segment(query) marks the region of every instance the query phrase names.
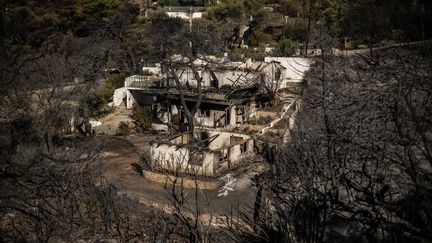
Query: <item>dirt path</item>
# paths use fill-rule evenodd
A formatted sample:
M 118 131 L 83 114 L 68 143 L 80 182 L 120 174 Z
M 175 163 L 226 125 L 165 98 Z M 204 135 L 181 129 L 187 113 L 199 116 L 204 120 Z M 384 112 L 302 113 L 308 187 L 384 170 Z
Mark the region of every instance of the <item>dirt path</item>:
M 165 209 L 171 205 L 168 199 L 169 195 L 164 188 L 164 185 L 145 179 L 132 169 L 131 163 L 139 163 L 139 152 L 137 148 L 134 144 L 139 144 L 139 149 L 145 150 L 149 148 L 145 145 L 156 136 L 154 135 L 132 135 L 129 139 L 135 142 L 133 144 L 124 137 L 106 136 L 100 136 L 104 143 L 103 156 L 105 160 L 102 170 L 108 181 L 112 183 L 119 189 L 119 193 L 123 193 L 142 202 L 158 206 Z M 198 199 L 204 215 L 221 215 L 228 214 L 232 208 L 235 209 L 239 208 L 242 210 L 251 209 L 255 200 L 255 191 L 253 190 L 250 178 L 256 173 L 263 169 L 261 168 L 255 164 L 246 170 L 246 172 L 240 174 L 233 179 L 234 182 L 229 186 L 234 190 L 230 190 L 226 196 L 222 195 L 219 190 L 203 190 L 198 192 Z M 195 190 L 191 189 L 185 189 L 186 195 L 186 199 L 193 205 L 195 201 Z
M 114 112 L 98 120 L 103 124 L 94 127 L 96 134 L 101 135 L 115 135 L 119 126 L 120 122 L 124 121 L 125 122 L 130 122 L 133 120 L 129 117 L 132 115 L 132 111 L 130 110 L 125 109 L 124 105 L 122 105 L 118 107 L 117 106 Z

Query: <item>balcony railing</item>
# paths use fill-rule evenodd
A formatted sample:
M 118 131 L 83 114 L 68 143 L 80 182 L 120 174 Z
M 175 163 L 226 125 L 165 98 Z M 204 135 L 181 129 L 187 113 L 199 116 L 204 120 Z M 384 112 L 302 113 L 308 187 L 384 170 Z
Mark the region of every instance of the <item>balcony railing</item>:
M 125 79 L 125 87 L 151 87 L 155 86 L 155 81 L 159 80 L 152 76 L 134 75 L 132 76 L 130 76 Z

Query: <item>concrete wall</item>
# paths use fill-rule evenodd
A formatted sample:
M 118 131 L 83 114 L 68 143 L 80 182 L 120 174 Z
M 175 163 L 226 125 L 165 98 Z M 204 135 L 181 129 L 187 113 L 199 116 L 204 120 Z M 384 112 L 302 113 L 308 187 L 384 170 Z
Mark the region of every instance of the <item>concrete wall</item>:
M 250 141 L 246 142 L 246 152 L 245 150 L 242 154 L 241 147 L 241 145 L 236 145 L 230 148 L 229 149 L 229 153 L 228 151 L 229 156 L 228 158 L 231 164 L 232 165 L 236 164 L 242 160 L 243 159 L 251 155 L 253 155 L 253 140 L 248 140 Z
M 187 144 L 189 141 L 189 136 L 191 136 L 187 133 L 182 134 L 181 136 L 177 136 L 171 139 L 170 142 L 174 144 Z
M 113 105 L 116 106 L 120 106 L 125 98 L 127 97 L 127 92 L 129 92 L 126 87 L 122 87 L 115 90 L 113 96 Z
M 191 152 L 189 148 L 183 147 L 178 147 L 174 144 L 182 144 L 187 143 L 188 139 L 187 138 L 188 134 L 184 134 L 181 136 L 176 137 L 170 140 L 173 144 L 164 143 L 157 144 L 152 142 L 150 151 L 153 167 L 166 169 L 172 171 L 178 171 L 192 174 L 196 173 L 209 176 L 214 176 L 216 171 L 219 167 L 220 160 L 223 158 L 223 153 L 229 155 L 227 159 L 233 164 L 239 161 L 245 157 L 253 154 L 253 150 L 254 142 L 248 135 L 228 132 L 202 130 L 196 131 L 198 133 L 206 132 L 208 137 L 211 137 L 215 135 L 219 135 L 210 143 L 208 147 L 211 150 L 206 150 L 202 151 L 203 155 L 202 165 L 189 164 L 189 161 Z M 230 146 L 231 136 L 242 137 L 244 140 L 249 139 L 246 143 L 246 152 L 242 153 L 240 148 L 242 145 L 236 145 L 226 149 L 223 151 L 213 151 L 223 147 Z
M 231 106 L 229 111 L 230 113 L 230 118 L 229 125 L 232 127 L 236 126 L 237 122 L 236 118 L 237 118 L 236 110 L 236 106 Z
M 251 79 L 255 78 L 260 74 L 256 72 L 251 72 L 240 70 L 223 70 L 225 71 L 217 72 L 219 71 L 214 72 L 219 81 L 219 87 L 223 86 L 224 85 L 232 85 L 240 76 L 240 80 L 246 81 L 247 79 Z M 241 81 L 240 84 L 242 83 Z
M 127 109 L 131 109 L 133 108 L 133 104 L 137 103 L 136 102 L 136 101 L 131 92 L 129 91 L 131 90 L 127 90 L 126 93 L 126 107 Z
M 159 131 L 167 131 L 169 130 L 167 125 L 163 124 L 158 124 L 152 123 L 151 126 L 152 130 Z
M 229 160 L 232 165 L 238 162 L 244 158 L 253 154 L 254 146 L 254 141 L 248 135 L 236 133 L 226 132 L 210 131 L 206 131 L 209 136 L 213 136 L 219 133 L 219 136 L 209 144 L 209 149 L 214 150 L 218 149 L 222 147 L 230 146 L 230 141 L 232 136 L 241 137 L 245 140 L 250 139 L 249 141 L 246 142 L 246 152 L 242 153 L 240 147 L 243 145 L 236 145 L 229 148 L 223 151 L 219 151 L 219 160 L 225 154 L 229 155 L 227 159 Z
M 267 62 L 275 61 L 280 62 L 281 65 L 286 68 L 283 73 L 282 78 L 286 80 L 288 82 L 302 82 L 303 78 L 305 74 L 310 68 L 311 63 L 311 59 L 307 58 L 287 57 L 265 57 L 264 61 Z
M 248 79 L 252 79 L 258 76 L 260 74 L 257 72 L 252 72 L 240 70 L 226 70 L 222 71 L 214 71 L 215 76 L 217 77 L 219 82 L 218 84 L 218 88 L 224 85 L 231 85 L 238 79 L 245 81 Z M 184 85 L 187 81 L 192 86 L 196 86 L 197 82 L 193 74 L 192 70 L 188 68 L 184 70 L 178 70 L 177 73 L 181 81 Z M 198 73 L 203 80 L 203 85 L 208 87 L 212 86 L 212 78 L 210 73 L 206 71 L 198 71 Z M 175 82 L 171 81 L 170 86 L 176 86 Z
M 243 134 L 229 132 L 213 131 L 204 130 L 202 131 L 208 133 L 209 136 L 220 135 L 215 139 L 214 139 L 212 143 L 209 144 L 209 149 L 214 150 L 218 149 L 221 147 L 230 145 L 230 137 L 232 136 L 241 137 L 245 140 L 250 138 L 250 136 Z M 253 147 L 253 142 L 252 145 Z
M 190 150 L 184 147 L 180 148 L 174 145 L 164 144 L 160 144 L 152 143 L 150 151 L 152 161 L 152 165 L 156 168 L 161 168 L 166 169 L 172 171 L 176 171 L 193 174 L 197 173 L 202 175 L 213 176 L 218 165 L 219 161 L 219 153 L 212 152 L 208 151 L 203 151 L 203 159 L 202 166 L 197 165 L 189 164 L 190 154 Z
M 221 127 L 225 124 L 224 123 L 225 120 L 223 118 L 220 124 L 215 124 L 215 121 L 219 119 L 221 117 L 225 115 L 225 111 L 215 110 L 210 110 L 209 112 L 209 116 L 207 117 L 202 114 L 199 112 L 196 113 L 195 118 L 195 124 L 198 125 L 210 127 Z

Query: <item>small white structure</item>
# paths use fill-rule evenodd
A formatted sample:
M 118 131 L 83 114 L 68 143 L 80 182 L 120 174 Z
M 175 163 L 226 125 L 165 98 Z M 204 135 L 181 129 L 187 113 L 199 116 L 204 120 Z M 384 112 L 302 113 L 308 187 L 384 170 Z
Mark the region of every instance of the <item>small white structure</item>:
M 149 75 L 155 75 L 159 77 L 160 74 L 161 76 L 161 68 L 160 63 L 156 63 L 155 66 L 147 66 L 147 67 L 145 66 L 142 68 L 143 72 Z
M 286 69 L 284 71 L 282 74 L 282 79 L 283 79 L 287 82 L 303 82 L 303 79 L 306 72 L 310 69 L 311 63 L 311 59 L 307 58 L 291 57 L 265 57 L 264 62 L 277 62 Z
M 250 136 L 242 134 L 227 132 L 204 130 L 197 130 L 192 138 L 192 133 L 181 133 L 162 141 L 157 141 L 151 142 L 151 162 L 153 167 L 167 170 L 193 174 L 197 174 L 209 176 L 213 176 L 217 174 L 217 170 L 224 164 L 229 168 L 240 161 L 247 156 L 253 155 L 253 151 L 254 141 Z
M 113 96 L 113 101 L 112 105 L 116 107 L 120 106 L 122 104 L 123 100 L 125 100 L 127 96 L 128 91 L 127 87 L 122 87 L 115 90 Z
M 170 17 L 176 18 L 177 17 L 186 20 L 194 19 L 198 18 L 202 18 L 202 16 L 203 12 L 192 12 L 174 11 L 166 11 L 166 14 Z
M 183 7 L 171 6 L 167 6 L 169 7 L 164 7 L 164 10 L 166 14 L 170 17 L 176 18 L 177 17 L 186 20 L 190 21 L 192 19 L 202 18 L 203 13 L 205 12 L 205 8 L 203 7 Z

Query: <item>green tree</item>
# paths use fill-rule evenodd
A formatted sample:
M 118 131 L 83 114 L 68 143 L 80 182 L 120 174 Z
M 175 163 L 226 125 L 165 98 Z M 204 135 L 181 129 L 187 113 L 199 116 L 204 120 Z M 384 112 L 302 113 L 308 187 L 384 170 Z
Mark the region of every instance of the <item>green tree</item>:
M 373 49 L 373 45 L 387 37 L 389 37 L 390 32 L 390 28 L 389 14 L 388 7 L 381 2 L 373 0 L 362 0 L 351 4 L 346 14 L 345 31 L 348 35 L 360 40 L 364 41 L 368 46 L 370 50 L 370 54 L 373 59 L 374 56 Z
M 207 17 L 210 19 L 214 19 L 218 21 L 228 21 L 231 19 L 236 19 L 240 18 L 245 14 L 246 10 L 246 8 L 243 0 L 233 0 L 229 1 L 224 1 L 207 10 Z
M 145 130 L 149 130 L 151 129 L 152 117 L 152 110 L 150 106 L 142 106 L 134 105 L 132 111 L 132 118 L 135 120 L 137 124 Z
M 283 0 L 278 3 L 282 6 L 281 7 L 278 11 L 282 13 L 284 15 L 286 15 L 290 17 L 298 17 L 303 10 L 303 6 L 301 2 L 296 0 Z
M 259 30 L 257 30 L 253 32 L 249 38 L 248 43 L 249 44 L 256 47 L 265 46 L 266 44 L 270 44 L 272 41 L 272 36 Z
M 287 57 L 288 56 L 292 56 L 296 52 L 298 47 L 298 43 L 289 39 L 282 39 L 278 44 L 277 48 L 274 50 L 273 55 L 279 56 L 283 56 Z
M 284 27 L 284 37 L 298 42 L 303 42 L 306 40 L 307 34 L 307 25 L 303 23 L 295 23 L 293 24 L 289 24 L 285 26 Z

